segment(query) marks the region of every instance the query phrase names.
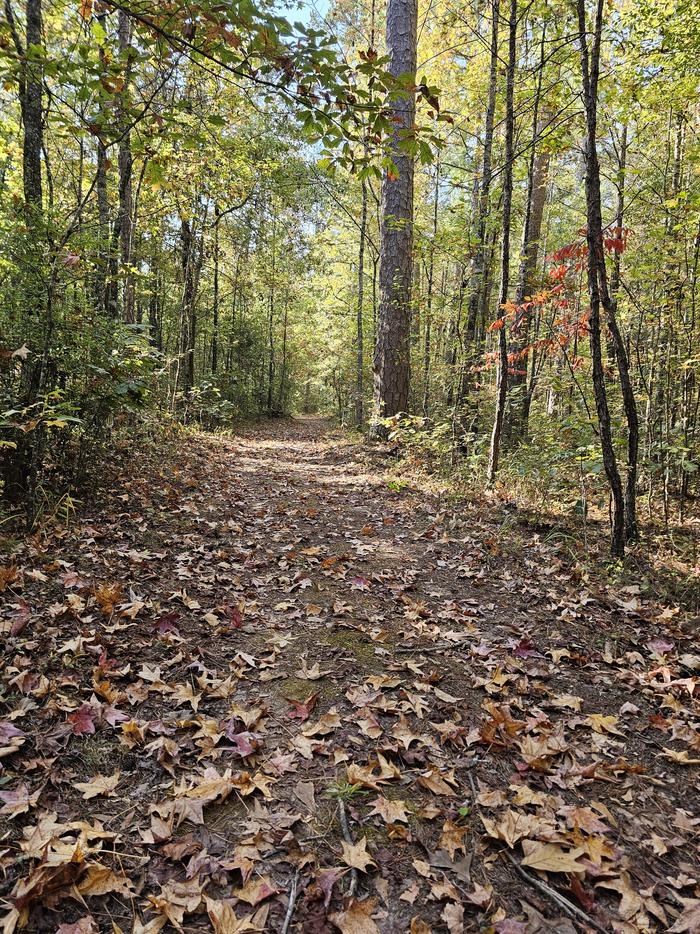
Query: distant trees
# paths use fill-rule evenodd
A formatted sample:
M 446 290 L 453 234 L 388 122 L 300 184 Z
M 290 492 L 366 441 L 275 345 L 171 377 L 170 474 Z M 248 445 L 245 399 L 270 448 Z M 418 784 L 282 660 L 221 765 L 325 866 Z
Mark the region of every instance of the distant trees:
M 408 437 L 420 453 L 499 497 L 536 496 L 567 513 L 610 519 L 615 555 L 636 539 L 643 514 L 670 526 L 697 509 L 700 433 L 700 232 L 697 58 L 699 32 L 695 7 L 684 0 L 609 10 L 600 0 L 534 5 L 508 0 L 440 5 L 388 0 L 385 42 L 374 24 L 385 9 L 333 0 L 334 38 L 323 23 L 292 27 L 254 4 L 245 16 L 215 0 L 148 5 L 2 0 L 0 23 L 0 444 L 3 494 L 16 502 L 41 501 L 44 484 L 70 483 L 112 432 L 154 411 L 215 427 L 241 415 L 327 409 L 377 436 Z

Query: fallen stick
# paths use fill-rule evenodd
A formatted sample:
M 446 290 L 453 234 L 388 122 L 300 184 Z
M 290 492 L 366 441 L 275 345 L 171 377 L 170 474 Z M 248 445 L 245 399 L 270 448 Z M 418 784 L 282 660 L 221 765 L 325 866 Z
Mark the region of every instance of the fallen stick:
M 502 855 L 506 857 L 522 878 L 536 888 L 554 902 L 571 917 L 593 928 L 602 934 L 608 934 L 607 930 L 600 925 L 582 910 L 572 903 L 564 896 L 524 870 L 520 865 L 509 853 L 502 851 Z
M 350 832 L 347 819 L 344 802 L 339 798 L 339 819 L 344 839 L 348 845 L 353 846 L 354 841 Z M 356 893 L 358 879 L 358 873 L 357 869 L 353 867 L 350 874 L 350 883 L 347 895 L 351 897 Z
M 288 906 L 284 921 L 281 929 L 280 934 L 287 934 L 291 925 L 296 901 L 298 888 L 298 879 L 299 871 L 296 870 L 290 886 Z

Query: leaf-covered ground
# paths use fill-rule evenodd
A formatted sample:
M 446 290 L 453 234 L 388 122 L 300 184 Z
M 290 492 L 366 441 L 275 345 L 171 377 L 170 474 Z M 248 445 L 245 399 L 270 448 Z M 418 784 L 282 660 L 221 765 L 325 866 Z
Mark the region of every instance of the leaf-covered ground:
M 700 930 L 697 767 L 700 757 L 693 620 L 628 588 L 580 577 L 546 535 L 512 517 L 458 507 L 424 492 L 394 489 L 386 481 L 387 458 L 333 434 L 322 421 L 274 422 L 237 439 L 191 438 L 162 458 L 129 460 L 73 523 L 8 543 L 0 575 L 4 653 L 0 718 L 0 852 L 5 931 L 90 932 L 371 932 L 628 932 Z

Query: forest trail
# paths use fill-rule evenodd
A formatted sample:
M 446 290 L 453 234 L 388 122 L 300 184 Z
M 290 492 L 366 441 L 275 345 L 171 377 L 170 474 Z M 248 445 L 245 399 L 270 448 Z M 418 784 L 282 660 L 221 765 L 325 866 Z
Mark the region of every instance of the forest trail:
M 177 442 L 170 456 L 131 463 L 75 521 L 14 543 L 14 557 L 2 569 L 4 642 L 0 851 L 8 932 L 23 925 L 46 932 L 279 931 L 385 934 L 491 930 L 504 934 L 585 931 L 698 931 L 691 841 L 698 829 L 691 667 L 698 662 L 672 611 L 645 601 L 634 589 L 616 589 L 575 575 L 560 546 L 516 517 L 460 504 L 390 481 L 388 452 L 363 446 L 318 418 L 271 421 L 234 438 L 203 436 Z

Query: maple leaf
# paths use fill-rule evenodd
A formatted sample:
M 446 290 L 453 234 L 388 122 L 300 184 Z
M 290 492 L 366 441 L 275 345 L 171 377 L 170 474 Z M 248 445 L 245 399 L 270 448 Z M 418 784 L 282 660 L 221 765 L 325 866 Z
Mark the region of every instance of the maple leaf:
M 169 688 L 170 696 L 173 698 L 175 707 L 188 703 L 196 713 L 203 694 L 196 694 L 188 682 L 183 684 L 176 684 Z
M 454 769 L 441 773 L 437 767 L 432 767 L 426 772 L 421 774 L 417 780 L 418 784 L 426 788 L 436 795 L 447 796 L 453 796 L 457 793 L 449 785 L 457 786 L 457 782 L 454 775 Z
M 319 695 L 318 693 L 311 693 L 305 700 L 300 701 L 289 698 L 292 704 L 292 708 L 287 715 L 291 719 L 298 719 L 302 722 L 306 721 L 310 716 L 317 703 Z
M 439 842 L 439 847 L 447 851 L 453 861 L 456 853 L 459 849 L 466 853 L 466 846 L 464 841 L 464 837 L 467 831 L 466 827 L 458 825 L 448 818 L 443 825 L 441 836 Z
M 407 802 L 399 799 L 391 800 L 379 795 L 373 802 L 373 810 L 369 812 L 369 816 L 377 814 L 388 824 L 399 822 L 408 823 L 408 815 L 406 810 Z
M 351 899 L 346 909 L 329 915 L 329 920 L 344 934 L 381 934 L 380 930 L 372 917 L 377 907 L 378 898 L 368 898 L 363 901 Z
M 412 742 L 424 742 L 425 738 L 422 736 L 413 732 L 405 716 L 401 715 L 398 721 L 391 731 L 391 735 L 400 742 L 404 749 L 409 749 Z
M 248 882 L 242 887 L 234 890 L 233 894 L 238 898 L 252 906 L 256 906 L 263 901 L 278 893 L 280 889 L 273 885 L 267 877 L 262 876 Z
M 182 923 L 186 914 L 192 914 L 199 909 L 203 896 L 201 884 L 195 879 L 183 882 L 170 881 L 161 887 L 159 895 L 148 895 L 148 900 L 154 910 L 161 914 L 179 931 L 183 931 Z
M 160 635 L 172 634 L 179 635 L 179 630 L 176 624 L 180 617 L 178 611 L 172 611 L 159 617 L 153 621 L 153 625 L 154 631 Z
M 376 864 L 367 850 L 367 840 L 364 836 L 362 839 L 355 843 L 342 842 L 343 853 L 341 858 L 346 865 L 366 873 L 368 866 L 376 866 Z
M 509 808 L 499 816 L 497 822 L 481 814 L 481 820 L 488 835 L 496 839 L 504 840 L 511 848 L 521 839 L 537 832 L 543 827 L 548 826 L 541 818 Z
M 88 703 L 84 703 L 81 707 L 69 714 L 67 720 L 71 726 L 71 730 L 74 735 L 94 734 L 96 729 L 95 724 L 97 713 L 94 707 Z
M 87 800 L 100 795 L 112 796 L 118 784 L 120 776 L 119 769 L 114 774 L 110 776 L 98 775 L 88 782 L 75 783 L 73 787 L 82 792 L 83 799 Z
M 621 736 L 626 735 L 617 728 L 617 724 L 620 718 L 610 715 L 592 714 L 587 717 L 585 721 L 595 732 L 602 733 L 609 733 Z
M 232 733 L 227 730 L 226 735 L 235 745 L 238 752 L 243 759 L 251 755 L 260 748 L 262 744 L 261 739 L 257 734 L 248 731 L 244 731 L 239 733 Z
M 41 792 L 41 788 L 32 794 L 25 783 L 20 783 L 15 790 L 0 791 L 0 797 L 5 803 L 0 810 L 0 814 L 7 814 L 11 819 L 29 811 L 29 809 L 37 805 Z
M 570 828 L 583 830 L 587 833 L 607 832 L 610 828 L 588 807 L 572 806 L 561 806 L 556 813 L 565 817 L 567 824 Z
M 295 672 L 295 676 L 302 679 L 314 681 L 322 678 L 330 673 L 330 670 L 322 671 L 318 662 L 314 663 L 309 669 L 307 662 L 306 657 L 302 656 L 300 660 L 301 668 Z
M 114 893 L 131 896 L 134 884 L 124 875 L 116 873 L 109 867 L 97 862 L 87 864 L 87 871 L 76 887 L 82 896 L 97 896 Z
M 377 763 L 371 763 L 366 766 L 359 766 L 353 763 L 347 766 L 347 779 L 350 784 L 380 790 L 380 785 L 400 777 L 400 770 L 379 753 Z M 374 770 L 378 763 L 380 771 L 377 775 Z
M 320 735 L 326 735 L 341 726 L 341 720 L 336 707 L 332 707 L 329 711 L 313 724 L 307 724 L 302 731 L 303 735 L 308 737 Z
M 215 934 L 246 934 L 250 932 L 262 930 L 251 917 L 239 918 L 236 914 L 233 907 L 229 902 L 216 900 L 206 897 L 205 901 L 208 916 L 212 923 Z

